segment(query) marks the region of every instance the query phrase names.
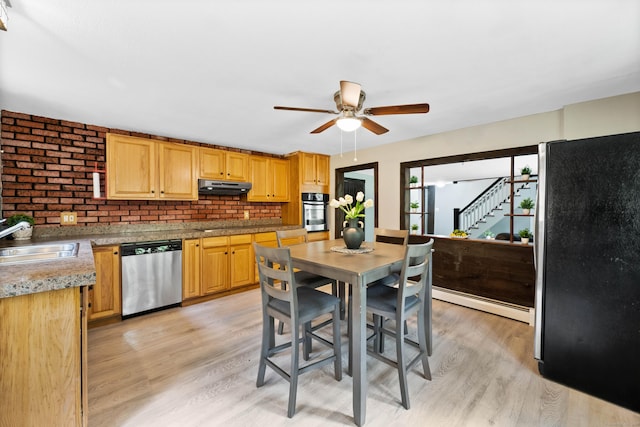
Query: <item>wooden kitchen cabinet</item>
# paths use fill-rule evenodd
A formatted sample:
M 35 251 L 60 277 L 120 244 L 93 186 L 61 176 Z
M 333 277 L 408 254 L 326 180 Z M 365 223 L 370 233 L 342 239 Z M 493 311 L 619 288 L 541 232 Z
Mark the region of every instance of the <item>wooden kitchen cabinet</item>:
M 330 170 L 330 160 L 329 156 L 319 154 L 302 152 L 297 151 L 286 155 L 290 162 L 290 188 L 291 194 L 290 201 L 282 206 L 282 216 L 283 224 L 288 225 L 298 225 L 302 226 L 302 210 L 301 193 L 320 193 L 329 194 Z
M 254 241 L 258 244 L 264 246 L 273 248 L 278 247 L 277 238 L 275 232 L 265 232 L 261 233 L 256 233 L 254 236 Z M 259 273 L 257 265 L 255 263 L 255 255 L 254 257 L 255 281 L 259 283 Z
M 121 275 L 119 246 L 115 245 L 113 246 L 96 246 L 92 248 L 96 270 L 96 284 L 88 286 L 88 321 L 93 321 L 118 316 L 122 313 L 121 292 Z
M 289 160 L 275 158 L 256 156 L 250 156 L 250 180 L 252 183 L 252 188 L 248 193 L 247 200 L 251 202 L 287 202 L 290 198 L 290 171 Z
M 300 170 L 301 188 L 302 192 L 318 192 L 328 194 L 329 192 L 329 177 L 330 173 L 329 162 L 329 157 L 325 155 L 301 152 L 300 154 Z M 317 188 L 319 185 L 320 189 Z
M 244 153 L 235 152 L 204 147 L 200 147 L 199 151 L 200 157 L 200 178 L 248 182 L 250 177 L 249 170 L 249 155 Z
M 200 296 L 202 295 L 201 290 L 201 243 L 201 239 L 185 239 L 183 242 L 183 250 L 182 254 L 183 262 L 183 300 Z
M 247 234 L 239 235 L 210 237 L 199 239 L 188 239 L 183 246 L 183 299 L 199 297 L 226 291 L 255 283 L 253 254 L 252 247 L 252 234 Z
M 86 368 L 87 352 L 86 294 L 78 287 L 62 289 L 0 299 L 0 407 L 0 426 L 86 426 L 88 409 Z
M 107 199 L 138 200 L 154 199 L 159 200 L 196 200 L 198 196 L 197 177 L 198 166 L 197 147 L 148 139 L 108 133 L 106 146 L 107 158 L 106 162 L 107 172 Z

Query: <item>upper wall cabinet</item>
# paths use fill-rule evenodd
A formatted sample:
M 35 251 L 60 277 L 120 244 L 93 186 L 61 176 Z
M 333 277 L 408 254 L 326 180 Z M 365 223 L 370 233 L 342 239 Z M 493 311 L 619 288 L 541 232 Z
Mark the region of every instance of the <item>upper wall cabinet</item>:
M 328 193 L 329 183 L 329 157 L 325 155 L 309 153 L 298 153 L 301 157 L 301 170 L 300 170 L 302 190 L 304 192 L 317 192 Z M 319 186 L 324 189 L 319 190 L 314 186 Z
M 167 200 L 196 200 L 198 195 L 197 190 L 197 169 L 198 165 L 197 148 L 192 146 L 165 142 L 148 139 L 115 134 L 107 134 L 106 148 L 107 156 L 107 199 L 138 200 L 154 199 Z
M 208 179 L 227 180 L 247 182 L 249 179 L 249 155 L 247 154 L 204 147 L 200 147 L 199 151 L 200 155 L 200 170 L 199 177 Z
M 257 156 L 250 156 L 250 180 L 252 184 L 252 188 L 247 195 L 247 200 L 251 202 L 288 202 L 290 198 L 290 180 L 289 182 L 290 169 L 289 160 Z

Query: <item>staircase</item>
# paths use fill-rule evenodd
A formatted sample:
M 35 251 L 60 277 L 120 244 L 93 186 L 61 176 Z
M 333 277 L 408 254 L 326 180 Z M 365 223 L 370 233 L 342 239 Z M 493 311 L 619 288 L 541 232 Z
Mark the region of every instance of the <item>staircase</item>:
M 459 229 L 466 231 L 470 236 L 475 238 L 482 237 L 483 233 L 496 225 L 505 219 L 505 214 L 510 213 L 510 188 L 509 177 L 503 177 L 498 179 L 475 199 L 458 213 Z M 535 200 L 536 196 L 536 189 L 528 183 L 517 183 L 514 188 L 514 201 L 519 205 L 518 199 L 529 197 Z

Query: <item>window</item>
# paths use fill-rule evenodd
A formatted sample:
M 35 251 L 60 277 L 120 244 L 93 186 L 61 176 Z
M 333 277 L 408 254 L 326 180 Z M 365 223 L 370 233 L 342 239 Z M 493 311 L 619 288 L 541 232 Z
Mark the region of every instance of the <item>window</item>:
M 526 228 L 532 231 L 534 224 L 532 212 L 524 214 L 519 207 L 520 201 L 530 197 L 535 203 L 537 190 L 537 145 L 518 148 L 401 163 L 401 205 L 400 220 L 401 228 L 411 230 L 418 234 L 448 235 L 455 229 L 463 229 L 473 238 L 500 237 L 509 241 L 520 240 L 518 232 Z M 520 171 L 525 166 L 532 168 L 532 179 L 521 180 Z

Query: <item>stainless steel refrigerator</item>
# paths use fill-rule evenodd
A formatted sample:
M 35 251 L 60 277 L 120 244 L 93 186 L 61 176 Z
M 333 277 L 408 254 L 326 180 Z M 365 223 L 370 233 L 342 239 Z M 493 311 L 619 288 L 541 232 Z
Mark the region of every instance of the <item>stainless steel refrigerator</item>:
M 535 356 L 539 361 L 539 371 L 545 377 L 640 413 L 640 132 L 569 141 L 557 141 L 539 144 L 539 188 L 536 217 L 535 256 L 536 260 L 535 337 Z

